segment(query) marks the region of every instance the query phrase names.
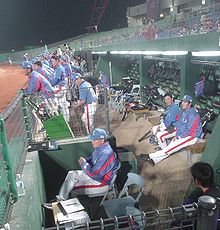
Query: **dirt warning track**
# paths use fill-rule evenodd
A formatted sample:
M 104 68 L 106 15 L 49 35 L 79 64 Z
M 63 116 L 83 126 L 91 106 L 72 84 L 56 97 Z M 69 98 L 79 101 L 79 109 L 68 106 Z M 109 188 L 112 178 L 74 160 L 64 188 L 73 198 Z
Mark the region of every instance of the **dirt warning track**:
M 21 89 L 27 81 L 27 77 L 24 76 L 22 72 L 22 70 L 19 65 L 12 65 L 0 64 L 0 113 L 7 107 L 16 96 L 19 89 Z

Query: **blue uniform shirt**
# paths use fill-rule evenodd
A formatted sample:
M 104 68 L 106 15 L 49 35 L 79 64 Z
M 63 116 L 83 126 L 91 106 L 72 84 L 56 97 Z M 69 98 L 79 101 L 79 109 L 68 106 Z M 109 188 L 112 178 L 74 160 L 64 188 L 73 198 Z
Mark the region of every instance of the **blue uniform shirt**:
M 30 95 L 39 92 L 39 94 L 43 97 L 48 99 L 49 98 L 54 98 L 54 92 L 53 88 L 49 82 L 44 76 L 39 73 L 35 71 L 32 71 L 29 76 L 29 84 L 28 88 L 23 91 L 24 95 Z
M 86 104 L 91 104 L 91 103 L 96 101 L 96 98 L 94 90 L 93 90 L 92 86 L 89 82 L 85 81 L 81 83 L 79 87 L 79 100 L 83 100 L 85 103 Z
M 39 67 L 36 71 L 41 74 L 51 83 L 53 78 L 54 78 L 54 72 L 47 71 L 49 70 L 44 68 L 45 67 Z
M 88 176 L 92 178 L 92 179 L 104 184 L 110 184 L 111 181 L 114 175 L 119 163 L 115 156 L 115 154 L 110 145 L 106 142 L 105 144 L 95 149 L 90 157 L 86 158 L 86 162 L 85 162 L 81 164 L 81 168 Z
M 198 114 L 194 108 L 189 108 L 187 109 L 182 111 L 176 125 L 177 128 L 176 137 L 180 137 L 183 138 L 189 136 L 200 138 L 201 138 L 203 134 L 202 131 L 202 125 L 199 114 Z
M 66 76 L 64 67 L 60 64 L 55 68 L 54 73 L 54 77 L 51 83 L 52 86 L 58 86 L 56 85 L 63 86 L 65 85 L 65 78 Z
M 49 62 L 45 59 L 40 62 L 43 64 L 49 66 Z
M 72 80 L 74 80 L 72 69 L 71 65 L 68 63 L 64 64 L 63 65 L 64 69 L 65 69 L 66 76 Z
M 171 104 L 171 105 L 167 107 L 164 113 L 165 117 L 163 120 L 164 124 L 166 128 L 170 126 L 171 125 L 176 126 L 177 119 L 177 115 L 180 113 L 180 109 L 178 105 L 174 103 Z

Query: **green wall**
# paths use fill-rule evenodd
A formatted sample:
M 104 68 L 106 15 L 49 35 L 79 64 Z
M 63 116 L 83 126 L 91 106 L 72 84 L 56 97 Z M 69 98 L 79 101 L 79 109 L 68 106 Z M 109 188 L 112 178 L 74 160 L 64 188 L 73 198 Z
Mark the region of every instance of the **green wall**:
M 111 62 L 112 70 L 112 83 L 115 84 L 116 84 L 120 82 L 122 78 L 127 76 L 127 70 L 125 66 L 127 60 L 125 56 L 117 55 L 110 55 L 108 54 L 104 56 L 101 56 L 97 66 L 97 72 L 102 71 L 108 75 L 109 77 L 110 75 L 109 62 Z
M 46 195 L 45 194 L 44 180 L 41 167 L 39 160 L 38 152 L 32 152 L 27 154 L 27 158 L 26 158 L 29 162 L 25 164 L 23 172 L 23 178 L 25 189 L 25 195 L 19 198 L 17 202 L 13 206 L 12 215 L 10 223 L 11 230 L 38 230 L 42 228 L 43 217 L 41 205 L 45 200 Z
M 92 152 L 92 147 L 91 142 L 87 141 L 82 141 L 77 143 L 72 142 L 72 143 L 60 145 L 60 150 L 54 151 L 45 151 L 33 152 L 27 153 L 27 157 L 28 163 L 25 164 L 23 172 L 23 179 L 25 187 L 25 195 L 19 198 L 17 202 L 13 205 L 13 209 L 10 224 L 11 229 L 16 230 L 38 230 L 42 228 L 42 223 L 44 223 L 44 213 L 49 220 L 52 216 L 47 216 L 48 212 L 42 213 L 43 210 L 41 206 L 43 202 L 49 200 L 54 199 L 64 178 L 65 178 L 67 171 L 74 169 L 79 169 L 78 159 L 81 155 L 85 157 Z
M 220 121 L 220 117 L 219 115 L 215 125 L 211 135 L 208 140 L 204 153 L 202 155 L 201 160 L 202 162 L 206 162 L 212 165 L 214 169 L 215 177 L 215 183 L 219 185 L 217 186 L 220 186 L 220 143 L 219 139 Z
M 192 35 L 180 37 L 176 37 L 163 39 L 159 39 L 151 41 L 145 41 L 147 40 L 139 41 L 132 41 L 121 44 L 108 45 L 100 47 L 95 48 L 92 50 L 97 51 L 104 51 L 119 50 L 117 51 L 124 50 L 131 50 L 152 51 L 158 51 L 177 50 L 184 51 L 182 50 L 191 51 L 203 51 L 220 50 L 219 44 L 219 40 L 220 32 L 212 32 L 208 33 L 199 35 Z

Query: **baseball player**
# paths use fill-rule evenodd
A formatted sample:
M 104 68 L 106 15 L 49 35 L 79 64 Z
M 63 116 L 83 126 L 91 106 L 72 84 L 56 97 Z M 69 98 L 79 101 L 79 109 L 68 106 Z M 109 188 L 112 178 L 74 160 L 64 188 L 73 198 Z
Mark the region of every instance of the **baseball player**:
M 177 123 L 176 124 L 176 130 L 172 133 L 173 137 L 173 138 L 169 145 L 161 150 L 158 151 L 154 153 L 146 154 L 142 154 L 141 158 L 147 161 L 148 162 L 153 166 L 169 156 L 170 155 L 178 151 L 187 146 L 195 144 L 199 137 L 200 139 L 203 135 L 202 130 L 202 125 L 199 114 L 198 114 L 194 108 L 192 108 L 192 97 L 188 95 L 185 95 L 182 99 L 181 105 L 182 109 L 180 116 Z
M 52 115 L 57 115 L 56 109 L 53 103 L 53 100 L 55 96 L 54 94 L 54 90 L 50 83 L 44 76 L 37 72 L 33 70 L 33 68 L 32 63 L 28 61 L 24 61 L 22 64 L 22 67 L 24 75 L 29 77 L 28 87 L 24 89 L 23 90 L 23 94 L 26 95 L 31 95 L 36 93 L 40 93 L 39 94 L 42 99 L 42 103 L 45 109 Z
M 78 85 L 79 89 L 79 99 L 77 102 L 73 107 L 84 106 L 84 111 L 82 117 L 81 117 L 84 124 L 88 133 L 91 133 L 93 129 L 93 117 L 96 111 L 96 97 L 95 93 L 91 84 L 83 79 L 83 77 L 80 73 L 76 73 L 78 74 L 75 74 L 76 80 L 76 84 Z
M 177 122 L 178 115 L 180 114 L 180 110 L 179 106 L 175 103 L 174 103 L 172 95 L 173 94 L 167 93 L 164 95 L 164 101 L 166 105 L 166 109 L 163 114 L 163 119 L 162 119 L 160 124 L 153 127 L 152 130 L 153 136 L 154 134 L 157 138 L 158 143 L 161 149 L 165 148 L 167 145 L 166 139 L 172 137 L 172 131 L 166 130 L 171 127 L 175 127 L 175 126 Z
M 54 77 L 51 82 L 51 85 L 55 88 L 55 92 L 57 107 L 58 105 L 61 107 L 63 115 L 66 121 L 69 122 L 69 104 L 66 100 L 66 86 L 65 88 L 66 82 L 66 75 L 64 67 L 60 64 L 60 58 L 56 56 L 52 56 L 51 59 L 54 70 Z
M 115 174 L 119 164 L 119 162 L 113 150 L 106 139 L 107 139 L 107 135 L 105 130 L 100 128 L 95 128 L 91 136 L 89 136 L 89 141 L 91 139 L 94 150 L 90 156 L 86 158 L 80 157 L 78 161 L 82 170 L 69 171 L 59 191 L 59 195 L 57 195 L 57 200 L 64 200 L 68 199 L 69 195 L 72 191 L 76 195 L 84 195 L 102 193 L 106 192 L 112 179 Z M 52 205 L 50 204 L 43 204 L 43 206 L 47 208 L 52 209 Z
M 51 83 L 53 78 L 54 78 L 54 70 L 53 72 L 51 71 L 47 71 L 49 70 L 43 67 L 41 62 L 37 60 L 34 60 L 33 69 L 37 72 L 41 74 Z

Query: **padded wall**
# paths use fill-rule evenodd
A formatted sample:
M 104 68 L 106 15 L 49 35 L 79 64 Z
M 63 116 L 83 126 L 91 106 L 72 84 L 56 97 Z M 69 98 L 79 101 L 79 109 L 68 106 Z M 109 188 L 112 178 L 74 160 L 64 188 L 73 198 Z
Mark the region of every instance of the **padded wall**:
M 220 129 L 220 117 L 219 115 L 211 135 L 208 140 L 206 147 L 201 159 L 202 162 L 206 162 L 212 165 L 214 169 L 215 173 L 215 181 L 219 186 L 220 184 L 220 145 L 219 131 Z

